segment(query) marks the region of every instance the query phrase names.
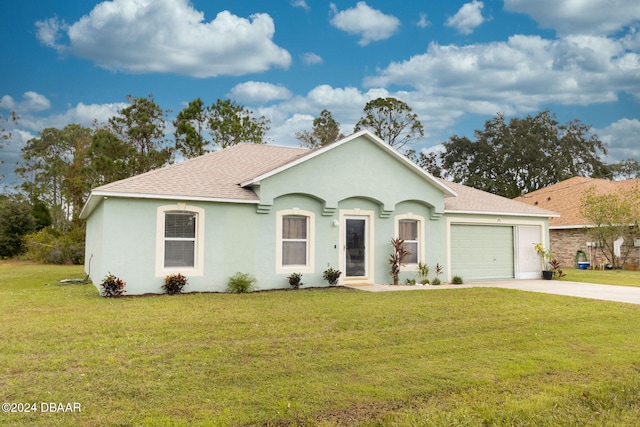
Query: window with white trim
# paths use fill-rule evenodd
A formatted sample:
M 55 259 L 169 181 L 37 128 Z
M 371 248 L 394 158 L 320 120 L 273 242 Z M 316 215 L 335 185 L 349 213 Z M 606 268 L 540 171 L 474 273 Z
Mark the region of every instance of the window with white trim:
M 179 212 L 171 211 L 165 212 L 164 231 L 164 268 L 168 268 L 187 267 L 194 268 L 196 264 L 196 232 L 197 214 L 193 212 Z
M 276 273 L 283 274 L 288 274 L 292 272 L 303 273 L 314 273 L 315 213 L 296 208 L 277 211 L 276 219 Z
M 190 206 L 183 202 L 172 205 L 165 205 L 157 207 L 156 226 L 156 244 L 155 269 L 156 277 L 162 277 L 177 272 L 191 276 L 202 276 L 204 272 L 204 238 L 205 210 L 195 206 Z
M 308 217 L 296 215 L 287 215 L 282 217 L 282 266 L 306 266 L 308 258 Z
M 416 270 L 419 262 L 425 262 L 424 221 L 424 217 L 409 212 L 395 217 L 395 235 L 399 238 L 405 241 L 406 250 L 410 252 L 405 261 L 405 269 L 410 270 Z
M 417 264 L 420 258 L 419 249 L 419 221 L 411 219 L 401 219 L 398 223 L 398 229 L 399 231 L 398 235 L 400 239 L 404 240 L 405 247 L 409 254 L 405 260 L 405 264 Z

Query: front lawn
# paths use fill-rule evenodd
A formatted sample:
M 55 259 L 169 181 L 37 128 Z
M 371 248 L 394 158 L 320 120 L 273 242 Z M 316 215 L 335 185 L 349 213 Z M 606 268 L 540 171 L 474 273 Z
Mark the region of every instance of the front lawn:
M 640 287 L 640 271 L 618 270 L 585 270 L 570 268 L 572 269 L 562 269 L 566 274 L 563 280 L 588 283 L 615 285 Z
M 339 288 L 242 294 L 200 294 L 102 299 L 92 285 L 59 285 L 56 280 L 83 276 L 80 268 L 1 263 L 0 268 L 0 323 L 4 333 L 0 345 L 0 402 L 36 403 L 37 413 L 0 413 L 0 425 L 73 426 L 120 425 L 222 425 L 327 425 L 537 425 L 638 425 L 640 405 L 640 306 L 511 290 L 482 288 L 374 293 Z M 40 412 L 42 402 L 80 403 L 80 413 Z

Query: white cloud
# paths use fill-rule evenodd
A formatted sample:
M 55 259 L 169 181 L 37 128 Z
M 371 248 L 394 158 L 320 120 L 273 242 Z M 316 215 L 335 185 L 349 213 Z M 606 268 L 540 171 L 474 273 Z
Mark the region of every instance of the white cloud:
M 615 163 L 630 158 L 634 158 L 640 161 L 640 120 L 636 119 L 631 119 L 623 118 L 611 124 L 605 128 L 596 131 L 601 140 L 606 143 L 609 151 L 608 159 L 608 163 Z
M 393 62 L 373 76 L 365 79 L 365 86 L 370 87 L 397 85 L 410 86 L 424 94 L 481 103 L 491 109 L 483 114 L 494 114 L 499 111 L 506 112 L 532 112 L 544 104 L 577 105 L 616 101 L 618 92 L 625 91 L 638 96 L 637 74 L 639 59 L 637 54 L 626 51 L 623 42 L 606 38 L 577 36 L 556 40 L 549 40 L 536 36 L 515 35 L 506 41 L 462 46 L 430 44 L 426 52 L 401 62 Z
M 11 138 L 5 143 L 5 147 L 0 152 L 0 159 L 6 163 L 1 168 L 0 174 L 6 175 L 5 183 L 13 183 L 18 180 L 13 170 L 16 163 L 21 161 L 21 149 L 30 139 L 39 137 L 40 132 L 46 128 L 53 128 L 62 129 L 73 122 L 89 128 L 95 120 L 99 124 L 104 124 L 121 110 L 130 105 L 126 103 L 90 104 L 79 103 L 77 105 L 57 114 L 43 115 L 42 110 L 35 109 L 27 110 L 20 114 L 17 123 L 9 122 L 7 127 L 11 134 Z M 35 99 L 41 101 L 42 95 L 31 97 L 25 95 L 25 99 L 31 101 Z M 7 96 L 3 96 L 3 104 Z M 26 92 L 36 95 L 35 92 Z
M 291 98 L 291 92 L 283 86 L 264 82 L 249 81 L 237 85 L 232 88 L 230 92 L 229 97 L 239 102 L 262 103 L 274 100 L 279 100 Z
M 65 31 L 69 28 L 62 22 L 61 22 L 56 18 L 51 18 L 43 21 L 39 21 L 35 23 L 37 37 L 44 45 L 60 51 L 64 50 L 64 46 L 58 44 L 59 32 Z
M 17 102 L 9 95 L 4 95 L 0 100 L 0 108 L 14 111 L 18 113 L 40 112 L 49 109 L 51 106 L 50 102 L 45 96 L 32 91 L 28 91 L 23 94 L 23 101 Z
M 504 6 L 506 10 L 519 13 L 528 14 L 544 28 L 551 28 L 562 34 L 595 34 L 604 35 L 611 34 L 640 21 L 640 2 L 634 0 L 504 0 Z
M 306 2 L 305 0 L 292 0 L 291 3 L 292 6 L 301 8 L 308 11 L 310 10 L 310 8 Z
M 316 54 L 311 52 L 307 52 L 302 54 L 302 60 L 303 64 L 308 65 L 322 64 L 323 62 L 323 58 Z
M 400 25 L 399 19 L 391 15 L 386 15 L 377 9 L 373 9 L 367 5 L 365 1 L 360 1 L 354 8 L 338 11 L 336 5 L 332 3 L 330 5 L 331 10 L 334 15 L 330 23 L 335 27 L 350 34 L 360 36 L 359 45 L 365 46 L 372 42 L 388 39 L 396 32 Z
M 27 129 L 34 132 L 39 132 L 44 129 L 50 127 L 61 129 L 69 124 L 74 123 L 89 127 L 95 120 L 99 123 L 105 123 L 122 109 L 130 105 L 127 103 L 86 104 L 81 102 L 61 113 L 46 116 L 29 114 L 20 115 L 18 124 L 20 128 Z
M 128 0 L 113 0 L 99 3 L 90 13 L 71 25 L 62 24 L 54 19 L 36 22 L 38 39 L 46 45 L 58 49 L 65 49 L 75 55 L 92 60 L 100 66 L 110 70 L 122 70 L 134 73 L 173 73 L 203 78 L 224 75 L 239 75 L 262 72 L 274 67 L 288 68 L 292 60 L 288 51 L 274 44 L 272 40 L 275 30 L 274 22 L 268 14 L 254 14 L 248 19 L 242 18 L 225 11 L 219 12 L 214 20 L 205 23 L 203 13 L 195 10 L 189 0 L 141 0 L 133 2 Z M 69 41 L 68 47 L 57 43 L 58 33 L 65 31 Z
M 416 25 L 421 28 L 425 28 L 431 25 L 431 23 L 432 22 L 428 21 L 427 16 L 425 13 L 420 13 L 420 18 L 417 24 Z
M 468 35 L 472 33 L 476 28 L 482 24 L 485 20 L 481 12 L 484 6 L 483 2 L 474 0 L 470 3 L 464 4 L 455 15 L 447 20 L 445 24 L 447 26 L 455 28 L 462 34 Z

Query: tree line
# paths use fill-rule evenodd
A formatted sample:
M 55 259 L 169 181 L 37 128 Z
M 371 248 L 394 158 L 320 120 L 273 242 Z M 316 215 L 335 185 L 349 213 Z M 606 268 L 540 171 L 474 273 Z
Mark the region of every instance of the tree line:
M 191 158 L 243 142 L 264 144 L 271 121 L 228 99 L 207 105 L 199 98 L 192 101 L 174 117 L 172 138 L 166 135 L 168 111 L 161 108 L 152 96 L 136 97 L 128 95 L 128 105 L 102 125 L 96 122 L 89 127 L 71 123 L 62 129 L 48 128 L 26 143 L 21 152 L 22 161 L 15 171 L 22 178 L 21 193 L 33 210 L 46 208 L 52 229 L 66 232 L 82 226 L 79 214 L 92 188 L 152 170 L 170 164 L 176 157 Z M 368 129 L 434 176 L 441 177 L 510 198 L 553 184 L 576 175 L 596 177 L 638 176 L 640 169 L 637 161 L 630 159 L 618 164 L 606 165 L 600 157 L 607 154 L 606 148 L 588 126 L 577 120 L 564 124 L 559 123 L 554 114 L 547 110 L 524 118 L 511 118 L 508 123 L 502 113 L 485 122 L 484 129 L 474 131 L 474 140 L 454 135 L 445 142 L 439 154 L 413 150 L 410 146 L 424 136 L 424 127 L 409 105 L 395 98 L 377 98 L 366 104 L 354 130 Z M 295 133 L 302 147 L 316 149 L 341 139 L 340 125 L 325 108 L 313 121 L 311 129 Z M 0 145 L 10 137 L 4 125 L 9 119 L 0 117 Z

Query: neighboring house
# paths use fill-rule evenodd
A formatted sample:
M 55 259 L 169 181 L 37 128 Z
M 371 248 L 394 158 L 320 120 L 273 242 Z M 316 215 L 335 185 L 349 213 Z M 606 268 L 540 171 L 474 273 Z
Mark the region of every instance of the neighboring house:
M 581 177 L 573 177 L 566 180 L 514 199 L 528 204 L 557 212 L 561 216 L 550 219 L 549 223 L 550 233 L 550 249 L 563 266 L 570 267 L 576 267 L 576 259 L 582 262 L 585 257 L 595 268 L 604 264 L 606 260 L 589 234 L 588 228 L 593 225 L 580 214 L 580 205 L 584 192 L 594 186 L 599 194 L 604 194 L 627 190 L 640 185 L 640 179 L 634 179 L 619 181 Z M 628 259 L 629 267 L 638 266 L 638 252 L 632 251 Z
M 403 238 L 412 253 L 401 273 L 401 281 L 416 277 L 418 261 L 431 266 L 431 279 L 437 262 L 444 267 L 443 281 L 459 274 L 463 279 L 540 278 L 540 259 L 533 250 L 533 243 L 547 243 L 549 211 L 432 177 L 366 129 L 318 150 L 250 144 L 241 144 L 94 189 L 80 215 L 87 220 L 86 269 L 96 287 L 109 272 L 127 281 L 127 294 L 160 293 L 166 274 L 180 273 L 188 277 L 189 283 L 185 291 L 225 291 L 228 278 L 237 272 L 250 273 L 258 279 L 258 289 L 288 288 L 287 275 L 302 272 L 304 285 L 323 286 L 322 272 L 330 266 L 343 272 L 340 284 L 391 283 L 388 260 L 391 252 L 390 240 L 396 236 Z

